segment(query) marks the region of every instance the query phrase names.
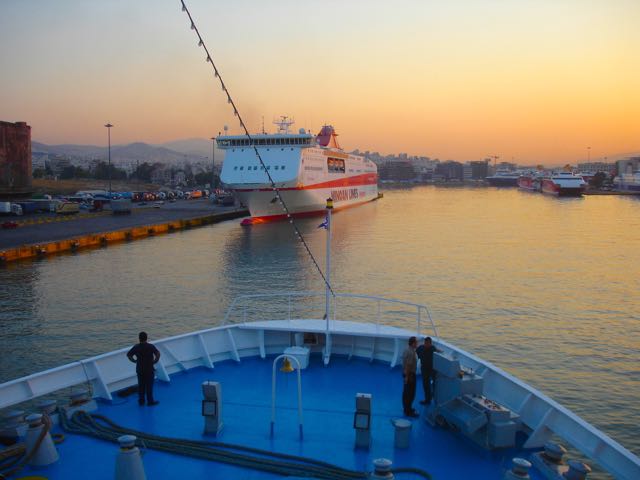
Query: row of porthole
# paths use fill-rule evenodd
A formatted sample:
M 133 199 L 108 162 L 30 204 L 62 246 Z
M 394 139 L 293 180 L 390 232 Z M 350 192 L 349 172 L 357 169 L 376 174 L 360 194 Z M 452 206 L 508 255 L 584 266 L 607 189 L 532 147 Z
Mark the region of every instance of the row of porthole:
M 243 148 L 239 150 L 242 151 L 240 152 L 244 152 L 246 150 Z M 232 149 L 232 152 L 235 152 L 236 148 Z M 270 148 L 265 149 L 268 151 L 270 151 Z M 282 151 L 284 151 L 284 148 L 279 149 Z M 289 149 L 292 151 L 295 149 L 293 148 Z
M 285 170 L 285 165 L 279 166 L 277 165 L 273 167 L 276 170 Z M 253 170 L 258 170 L 258 166 L 248 166 L 247 169 L 248 171 Z M 244 170 L 244 166 L 234 166 L 234 170 Z M 267 170 L 271 170 L 271 166 L 266 166 Z M 264 170 L 264 169 L 263 165 L 262 167 L 261 165 L 260 170 Z

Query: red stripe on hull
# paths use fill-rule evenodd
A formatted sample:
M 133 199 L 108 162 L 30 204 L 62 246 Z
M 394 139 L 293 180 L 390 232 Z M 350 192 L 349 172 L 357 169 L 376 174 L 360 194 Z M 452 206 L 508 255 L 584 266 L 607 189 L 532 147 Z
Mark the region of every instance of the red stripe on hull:
M 300 190 L 343 187 L 369 185 L 377 184 L 377 174 L 373 173 L 368 173 L 349 177 L 345 177 L 338 179 L 315 184 L 293 187 L 277 188 L 281 191 Z M 233 189 L 238 192 L 259 191 L 272 191 L 274 188 L 264 188 L 252 189 Z
M 242 226 L 248 226 L 267 223 L 284 220 L 288 218 L 285 214 L 280 214 L 276 215 L 245 218 L 241 223 Z M 322 215 L 326 212 L 326 209 L 318 210 L 290 214 L 292 217 L 299 218 L 313 217 Z M 333 208 L 334 212 L 357 206 L 377 200 L 378 198 L 367 200 L 362 202 L 354 203 Z

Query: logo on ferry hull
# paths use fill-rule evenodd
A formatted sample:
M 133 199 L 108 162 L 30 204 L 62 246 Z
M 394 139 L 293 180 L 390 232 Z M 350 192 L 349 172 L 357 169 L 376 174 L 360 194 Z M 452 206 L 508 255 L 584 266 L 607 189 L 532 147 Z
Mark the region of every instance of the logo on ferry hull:
M 359 193 L 357 187 L 352 189 L 338 190 L 331 190 L 331 198 L 335 201 L 344 201 L 354 199 L 358 199 Z

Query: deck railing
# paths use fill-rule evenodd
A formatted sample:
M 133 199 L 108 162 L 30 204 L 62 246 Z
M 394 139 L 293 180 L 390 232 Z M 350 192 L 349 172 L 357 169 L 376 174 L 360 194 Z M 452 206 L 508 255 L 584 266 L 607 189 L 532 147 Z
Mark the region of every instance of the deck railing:
M 369 295 L 337 293 L 331 299 L 328 315 L 330 320 L 345 320 L 372 323 L 378 326 L 384 324 L 407 327 L 406 322 L 414 322 L 416 335 L 421 337 L 425 319 L 434 336 L 438 338 L 437 328 L 430 311 L 426 305 Z M 305 319 L 325 319 L 325 292 L 303 291 L 301 292 L 277 292 L 273 293 L 240 295 L 234 299 L 227 311 L 222 324 L 224 326 L 233 323 L 255 321 Z M 356 301 L 362 301 L 366 305 L 358 305 Z M 274 303 L 273 299 L 282 299 Z M 322 302 L 313 301 L 322 298 Z

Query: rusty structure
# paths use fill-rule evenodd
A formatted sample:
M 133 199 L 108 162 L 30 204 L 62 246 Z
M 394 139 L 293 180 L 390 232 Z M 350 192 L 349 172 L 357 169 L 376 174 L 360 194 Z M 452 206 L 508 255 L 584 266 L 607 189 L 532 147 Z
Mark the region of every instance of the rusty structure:
M 26 195 L 32 193 L 31 148 L 31 127 L 24 122 L 11 123 L 11 122 L 0 121 L 0 197 L 6 197 Z

